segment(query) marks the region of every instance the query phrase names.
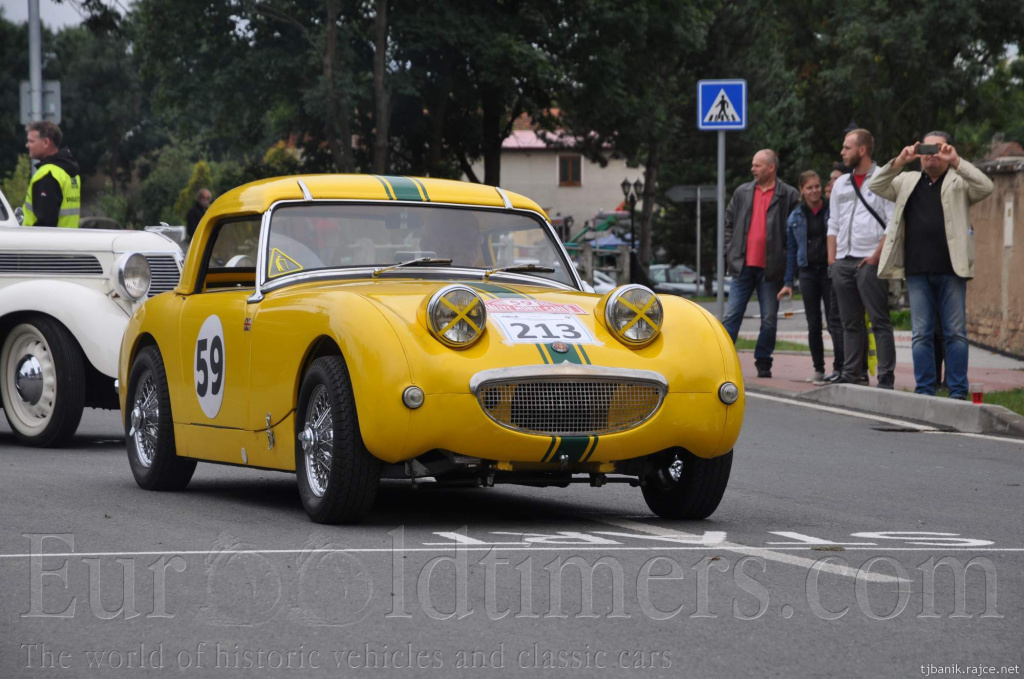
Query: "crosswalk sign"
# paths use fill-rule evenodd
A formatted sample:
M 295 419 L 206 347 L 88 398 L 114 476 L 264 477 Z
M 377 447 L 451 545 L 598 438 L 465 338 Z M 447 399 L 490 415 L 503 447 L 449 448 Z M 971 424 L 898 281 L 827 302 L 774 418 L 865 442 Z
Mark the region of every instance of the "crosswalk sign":
M 747 126 L 747 84 L 745 80 L 734 79 L 732 80 L 702 80 L 698 82 L 698 130 L 744 130 Z

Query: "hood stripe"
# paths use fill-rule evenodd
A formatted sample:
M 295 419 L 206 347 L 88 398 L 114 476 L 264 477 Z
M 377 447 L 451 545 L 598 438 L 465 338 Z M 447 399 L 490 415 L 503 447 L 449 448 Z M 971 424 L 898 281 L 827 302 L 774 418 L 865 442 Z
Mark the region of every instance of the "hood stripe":
M 422 202 L 426 199 L 425 192 L 421 193 L 420 186 L 413 180 L 409 178 L 400 176 L 383 176 L 383 179 L 389 183 L 394 191 L 394 196 L 396 200 L 400 200 Z
M 384 187 L 387 197 L 391 200 L 395 200 L 395 196 L 388 182 L 383 178 L 377 175 L 373 175 L 382 185 Z

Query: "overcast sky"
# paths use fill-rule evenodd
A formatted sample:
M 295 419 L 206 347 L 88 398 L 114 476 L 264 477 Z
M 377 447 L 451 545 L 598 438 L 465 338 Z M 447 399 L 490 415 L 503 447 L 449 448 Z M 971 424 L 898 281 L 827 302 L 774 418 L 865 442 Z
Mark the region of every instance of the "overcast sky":
M 51 0 L 40 0 L 40 10 L 42 23 L 52 29 L 59 29 L 66 26 L 80 24 L 83 19 L 80 8 L 74 0 L 65 0 L 59 4 Z M 17 24 L 27 21 L 28 13 L 28 0 L 0 0 L 0 5 L 3 9 L 6 19 Z

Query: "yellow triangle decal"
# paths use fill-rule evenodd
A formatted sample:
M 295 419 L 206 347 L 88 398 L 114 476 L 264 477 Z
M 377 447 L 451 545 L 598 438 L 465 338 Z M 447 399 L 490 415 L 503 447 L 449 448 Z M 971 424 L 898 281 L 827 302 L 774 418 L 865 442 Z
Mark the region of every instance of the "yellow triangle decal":
M 278 248 L 273 248 L 270 254 L 269 268 L 268 275 L 272 277 L 304 270 L 301 265 Z

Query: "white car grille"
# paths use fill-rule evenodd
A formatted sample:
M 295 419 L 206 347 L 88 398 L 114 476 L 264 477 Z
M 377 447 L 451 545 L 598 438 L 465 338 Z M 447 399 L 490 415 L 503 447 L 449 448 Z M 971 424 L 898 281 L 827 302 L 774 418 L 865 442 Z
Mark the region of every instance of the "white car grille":
M 71 255 L 41 254 L 25 254 L 3 253 L 0 257 L 0 273 L 16 274 L 65 276 L 97 276 L 103 274 L 103 269 L 97 257 L 85 254 Z
M 151 268 L 152 280 L 149 293 L 149 297 L 171 290 L 178 284 L 180 276 L 180 271 L 177 258 L 170 254 L 163 255 L 151 254 L 144 255 Z

